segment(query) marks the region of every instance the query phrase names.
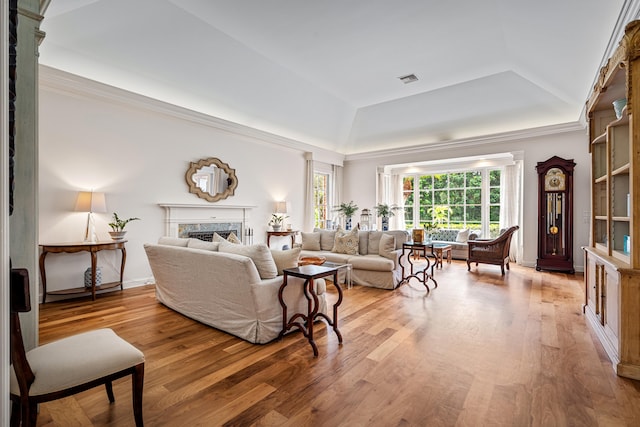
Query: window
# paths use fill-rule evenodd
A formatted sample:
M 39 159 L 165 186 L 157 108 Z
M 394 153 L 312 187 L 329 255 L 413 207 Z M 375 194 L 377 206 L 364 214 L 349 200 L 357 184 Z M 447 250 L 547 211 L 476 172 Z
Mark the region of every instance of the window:
M 325 228 L 326 220 L 328 219 L 329 205 L 329 192 L 330 176 L 328 173 L 314 172 L 314 226 L 320 228 Z
M 407 229 L 434 226 L 442 228 L 462 229 L 467 228 L 479 232 L 483 236 L 497 237 L 499 230 L 500 206 L 500 169 L 476 169 L 464 171 L 403 176 L 403 194 L 405 222 Z

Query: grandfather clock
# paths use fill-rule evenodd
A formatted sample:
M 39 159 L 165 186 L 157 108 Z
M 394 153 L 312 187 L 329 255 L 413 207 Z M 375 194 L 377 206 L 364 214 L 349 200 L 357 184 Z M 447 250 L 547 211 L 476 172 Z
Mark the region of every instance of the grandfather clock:
M 567 272 L 572 274 L 575 272 L 573 262 L 573 172 L 576 164 L 572 160 L 566 160 L 555 156 L 544 162 L 538 162 L 536 168 L 538 175 L 538 254 L 536 270 L 546 270 Z

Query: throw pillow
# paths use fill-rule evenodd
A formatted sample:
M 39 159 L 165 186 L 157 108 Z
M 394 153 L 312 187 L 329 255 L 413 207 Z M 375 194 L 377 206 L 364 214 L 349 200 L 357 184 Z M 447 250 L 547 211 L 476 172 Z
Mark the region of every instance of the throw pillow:
M 227 242 L 228 241 L 231 243 L 238 244 L 242 244 L 242 241 L 234 234 L 236 233 L 231 232 L 227 238 Z
M 398 255 L 395 251 L 396 239 L 394 235 L 385 233 L 380 237 L 379 250 L 379 255 L 394 261 L 394 269 L 398 260 Z
M 456 242 L 465 243 L 468 241 L 470 230 L 468 229 L 463 229 L 459 231 L 456 238 Z
M 162 245 L 166 245 L 177 246 L 186 247 L 188 244 L 189 239 L 187 238 L 183 238 L 175 237 L 163 236 L 165 237 L 161 237 L 158 241 L 158 244 Z
M 191 248 L 207 250 L 214 251 L 218 251 L 219 246 L 219 242 L 214 242 L 204 241 L 199 239 L 191 238 L 188 242 L 187 247 Z
M 331 251 L 333 247 L 335 242 L 335 238 L 336 230 L 326 230 L 317 228 L 313 231 L 320 233 L 320 244 L 321 250 Z
M 380 237 L 379 248 L 379 255 L 386 256 L 391 253 L 395 250 L 395 236 L 385 233 Z
M 294 268 L 298 266 L 298 262 L 301 250 L 301 248 L 296 248 L 288 250 L 279 250 L 271 249 L 272 256 L 277 268 L 278 275 L 283 275 L 283 270 L 287 268 Z
M 379 250 L 381 239 L 383 232 L 379 231 L 370 231 L 369 234 L 368 250 L 368 254 L 380 254 Z
M 359 227 L 358 226 L 359 232 L 359 254 L 364 255 L 369 254 L 369 235 L 370 231 L 364 230 L 364 231 L 359 229 Z
M 212 239 L 213 242 L 219 242 L 217 243 L 223 242 L 227 242 L 237 244 L 242 244 L 242 243 L 232 231 L 227 238 L 227 239 L 224 238 L 217 233 L 214 233 Z
M 302 250 L 321 251 L 320 238 L 320 233 L 318 232 L 315 233 L 301 232 L 302 244 Z
M 230 253 L 246 256 L 252 259 L 257 269 L 261 279 L 272 279 L 278 276 L 278 271 L 274 259 L 269 248 L 263 243 L 252 245 L 241 245 L 228 242 L 223 239 L 219 246 L 219 252 Z
M 349 231 L 336 231 L 335 243 L 332 252 L 353 255 L 358 255 L 359 243 L 359 239 L 358 228 L 356 227 Z

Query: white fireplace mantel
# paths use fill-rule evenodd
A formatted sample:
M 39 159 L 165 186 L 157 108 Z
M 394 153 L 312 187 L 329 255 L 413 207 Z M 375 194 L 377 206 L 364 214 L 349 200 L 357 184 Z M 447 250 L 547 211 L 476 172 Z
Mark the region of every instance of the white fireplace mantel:
M 161 203 L 157 205 L 165 209 L 165 232 L 167 236 L 178 237 L 178 224 L 209 223 L 236 222 L 242 223 L 242 233 L 244 234 L 250 229 L 249 224 L 249 215 L 251 210 L 257 206 L 241 205 L 194 204 L 181 204 Z

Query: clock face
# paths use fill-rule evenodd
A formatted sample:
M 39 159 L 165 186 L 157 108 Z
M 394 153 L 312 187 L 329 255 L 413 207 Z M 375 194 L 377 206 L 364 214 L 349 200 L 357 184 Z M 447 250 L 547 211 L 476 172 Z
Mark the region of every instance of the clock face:
M 546 173 L 545 178 L 545 191 L 564 191 L 566 186 L 565 181 L 565 174 L 561 169 L 557 168 L 552 168 Z

